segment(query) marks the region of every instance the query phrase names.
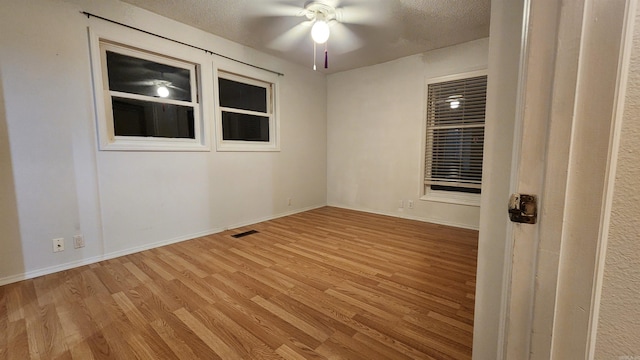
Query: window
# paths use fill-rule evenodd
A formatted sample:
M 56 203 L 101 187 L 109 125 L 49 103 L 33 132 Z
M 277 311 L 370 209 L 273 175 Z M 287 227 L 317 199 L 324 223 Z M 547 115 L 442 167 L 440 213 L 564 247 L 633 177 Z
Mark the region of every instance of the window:
M 481 189 L 484 133 L 487 76 L 474 73 L 438 81 L 431 81 L 427 87 L 427 101 L 424 192 L 426 196 L 464 199 L 466 194 L 479 194 Z
M 138 48 L 92 34 L 92 56 L 100 61 L 92 63 L 94 70 L 94 82 L 96 93 L 100 150 L 146 150 L 175 151 L 200 151 L 207 150 L 204 132 L 203 108 L 200 102 L 199 73 L 202 66 L 198 63 Z
M 278 150 L 277 143 L 277 129 L 274 109 L 275 105 L 274 101 L 275 83 L 243 76 L 219 70 L 217 79 L 218 89 L 218 149 L 236 151 Z

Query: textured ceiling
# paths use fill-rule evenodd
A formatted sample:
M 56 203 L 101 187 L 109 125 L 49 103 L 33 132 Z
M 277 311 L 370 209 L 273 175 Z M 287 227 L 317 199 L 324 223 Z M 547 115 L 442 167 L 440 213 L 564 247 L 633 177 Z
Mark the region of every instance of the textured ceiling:
M 376 64 L 406 56 L 486 37 L 489 33 L 490 0 L 324 0 L 320 1 L 337 8 L 341 21 L 331 25 L 331 36 L 328 42 L 329 70 L 321 69 L 321 54 L 324 50 L 324 44 L 318 50 L 318 70 L 330 73 Z M 310 25 L 303 16 L 297 16 L 309 1 L 301 0 L 123 0 L 129 3 L 233 41 L 311 68 L 313 61 L 313 44 L 310 38 Z

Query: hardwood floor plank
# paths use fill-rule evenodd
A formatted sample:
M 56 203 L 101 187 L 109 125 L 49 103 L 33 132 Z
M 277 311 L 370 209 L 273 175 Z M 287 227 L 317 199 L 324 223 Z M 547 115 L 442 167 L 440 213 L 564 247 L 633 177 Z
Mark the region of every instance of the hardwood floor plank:
M 287 322 L 278 317 L 274 317 L 272 313 L 262 307 L 249 299 L 232 297 L 223 292 L 221 287 L 220 289 L 215 289 L 222 301 L 216 303 L 216 306 L 224 312 L 228 317 L 248 330 L 266 344 L 274 350 L 284 342 L 294 349 L 300 349 L 304 350 L 314 348 L 319 345 L 319 341 L 308 335 Z
M 23 305 L 26 323 L 26 327 L 31 358 L 51 358 L 59 355 L 66 351 L 66 344 L 63 340 L 62 332 L 55 310 L 55 306 L 50 304 L 43 307 L 36 300 Z M 24 299 L 29 298 L 36 298 L 35 286 L 23 286 L 22 288 Z M 27 285 L 34 285 L 32 283 Z
M 301 303 L 306 305 L 334 319 L 339 320 L 345 318 L 351 318 L 361 310 L 357 307 L 334 297 L 327 296 L 322 292 L 310 287 L 296 287 L 288 291 L 287 295 Z
M 8 333 L 9 335 L 8 326 L 9 322 L 7 312 L 5 291 L 5 287 L 0 287 L 0 360 L 4 360 L 7 359 L 8 345 Z
M 0 287 L 0 359 L 244 359 L 277 360 L 325 359 L 376 360 L 471 359 L 477 247 L 477 232 L 421 222 L 330 207 L 326 207 L 141 252 Z M 257 230 L 254 234 L 239 238 L 231 236 L 247 230 Z
M 346 326 L 340 321 L 329 316 L 318 310 L 316 305 L 310 306 L 300 302 L 289 296 L 284 294 L 281 294 L 272 298 L 268 301 L 283 309 L 289 313 L 306 322 L 318 329 L 327 334 L 331 334 L 337 331 L 342 332 L 351 336 L 355 333 L 355 330 L 350 327 Z
M 123 267 L 127 269 L 133 276 L 135 276 L 138 281 L 144 283 L 153 281 L 148 275 L 139 268 L 132 262 L 128 261 L 123 264 Z
M 354 340 L 361 344 L 369 350 L 369 352 L 376 355 L 372 355 L 369 359 L 375 359 L 377 355 L 385 356 L 390 359 L 397 360 L 409 360 L 414 358 L 383 343 L 361 332 L 357 332 L 353 337 Z M 424 355 L 425 360 L 430 357 Z
M 301 286 L 309 286 L 322 292 L 328 289 L 333 285 L 333 281 L 329 279 L 323 279 L 318 276 L 322 269 L 312 265 L 314 264 L 294 263 L 282 266 L 278 265 L 271 269 L 270 270 L 288 278 L 295 282 L 296 286 L 292 287 L 295 288 Z
M 99 295 L 84 299 L 90 314 L 99 328 L 92 350 L 95 356 L 97 351 L 102 356 L 108 358 L 112 357 L 121 358 L 134 358 L 134 353 L 128 342 L 128 334 L 132 331 L 132 326 L 128 321 L 126 317 L 118 307 L 110 296 L 106 296 Z
M 354 348 L 342 343 L 333 336 L 322 343 L 319 347 L 315 349 L 318 353 L 330 359 L 351 360 L 367 360 L 367 358 L 362 354 L 357 353 Z M 377 358 L 382 359 L 379 355 Z
M 7 348 L 5 352 L 7 356 L 7 359 L 13 360 L 14 359 L 18 360 L 29 359 L 30 357 L 29 341 L 28 339 L 26 321 L 23 319 L 19 319 L 15 321 L 9 321 L 7 329 Z
M 275 354 L 273 350 L 241 326 L 228 317 L 214 306 L 210 306 L 199 310 L 193 314 L 197 319 L 209 329 L 216 332 L 222 341 L 230 347 L 233 348 L 235 353 L 240 354 L 245 358 L 264 360 L 281 360 L 281 357 Z
M 5 304 L 6 308 L 7 320 L 10 322 L 15 322 L 21 320 L 25 318 L 24 311 L 22 296 L 22 282 L 17 284 L 10 284 L 5 287 L 4 292 L 4 297 L 6 297 Z
M 91 360 L 95 359 L 92 351 L 87 341 L 83 342 L 80 342 L 70 347 L 70 352 L 72 359 L 77 360 Z
M 412 359 L 402 354 L 384 346 L 378 342 L 374 341 L 360 341 L 351 336 L 339 332 L 335 332 L 329 340 L 321 346 L 326 346 L 326 352 L 319 351 L 327 355 L 332 354 L 332 358 L 359 359 L 369 360 L 373 359 L 378 360 L 391 360 Z
M 394 326 L 388 326 L 387 320 L 367 313 L 357 314 L 354 319 L 394 339 L 396 339 L 416 350 L 438 359 L 459 359 L 470 358 L 471 353 L 464 353 L 462 349 L 456 349 L 455 345 L 451 346 L 443 337 L 438 334 L 427 331 L 417 332 L 410 328 L 408 323 L 399 323 Z
M 412 307 L 404 304 L 401 300 L 380 292 L 375 291 L 370 288 L 348 281 L 341 283 L 334 287 L 335 290 L 354 298 L 358 299 L 366 304 L 386 310 L 386 312 L 390 312 L 397 316 L 401 316 L 416 311 L 417 307 Z
M 158 259 L 156 256 L 155 260 L 152 258 L 147 258 L 143 261 L 148 267 L 165 280 L 168 281 L 175 279 L 175 278 L 168 269 L 164 266 L 158 263 Z
M 131 348 L 137 359 L 156 359 L 164 355 L 158 353 L 144 340 L 140 334 L 134 332 L 128 336 L 128 340 L 127 341 Z
M 199 359 L 200 357 L 196 355 L 193 351 L 185 342 L 180 339 L 176 337 L 175 333 L 171 327 L 167 323 L 162 320 L 157 320 L 153 322 L 152 321 L 151 326 L 169 347 L 172 351 L 174 355 L 183 360 Z M 215 358 L 219 359 L 216 354 Z
M 309 359 L 299 354 L 285 344 L 282 345 L 276 349 L 276 353 L 280 355 L 283 359 L 288 360 L 304 360 Z M 327 358 L 321 357 L 325 360 Z
M 149 322 L 138 308 L 131 301 L 125 294 L 125 293 L 121 291 L 112 295 L 113 299 L 124 314 L 134 327 L 140 328 L 144 328 Z
M 357 313 L 366 312 L 371 313 L 381 317 L 389 321 L 389 324 L 392 325 L 398 320 L 397 316 L 393 314 L 385 309 L 379 308 L 375 306 L 371 305 L 352 296 L 333 289 L 330 289 L 324 292 L 329 295 L 352 305 L 361 310 Z
M 329 336 L 329 334 L 297 316 L 287 311 L 281 307 L 259 296 L 255 296 L 251 300 L 266 310 L 300 330 L 306 334 L 321 342 L 325 341 Z
M 189 312 L 186 309 L 182 308 L 175 311 L 174 314 L 206 344 L 210 348 L 222 359 L 241 359 L 241 355 L 233 350 L 213 332 L 205 326 Z

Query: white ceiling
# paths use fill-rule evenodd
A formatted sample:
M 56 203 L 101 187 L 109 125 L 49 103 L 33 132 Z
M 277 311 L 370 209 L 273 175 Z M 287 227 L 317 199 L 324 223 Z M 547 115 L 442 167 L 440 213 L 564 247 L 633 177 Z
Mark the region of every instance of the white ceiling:
M 490 0 L 320 0 L 339 9 L 340 23 L 331 25 L 331 36 L 328 42 L 329 70 L 322 69 L 323 44 L 318 49 L 318 70 L 331 73 L 380 63 L 410 55 L 490 36 L 489 34 Z M 313 63 L 313 45 L 310 35 L 310 27 L 304 16 L 297 16 L 309 1 L 303 0 L 122 0 L 129 3 L 233 41 L 302 65 L 311 67 Z

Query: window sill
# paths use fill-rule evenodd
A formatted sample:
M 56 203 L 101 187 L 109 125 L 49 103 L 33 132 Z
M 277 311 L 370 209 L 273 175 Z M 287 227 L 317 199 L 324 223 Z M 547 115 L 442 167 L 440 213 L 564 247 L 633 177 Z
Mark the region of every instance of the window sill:
M 478 207 L 480 206 L 481 194 L 474 194 L 458 193 L 446 191 L 437 191 L 429 190 L 425 195 L 420 198 L 420 200 L 427 201 L 446 203 Z
M 265 142 L 261 143 L 257 142 L 237 141 L 222 141 L 218 143 L 216 149 L 220 152 L 276 152 L 280 151 L 279 145 L 272 143 L 267 143 Z
M 203 152 L 210 151 L 210 147 L 204 144 L 198 143 L 193 140 L 187 141 L 173 140 L 175 141 L 161 139 L 137 138 L 130 139 L 117 139 L 112 142 L 102 143 L 100 146 L 100 150 L 105 151 L 169 151 L 192 152 Z

